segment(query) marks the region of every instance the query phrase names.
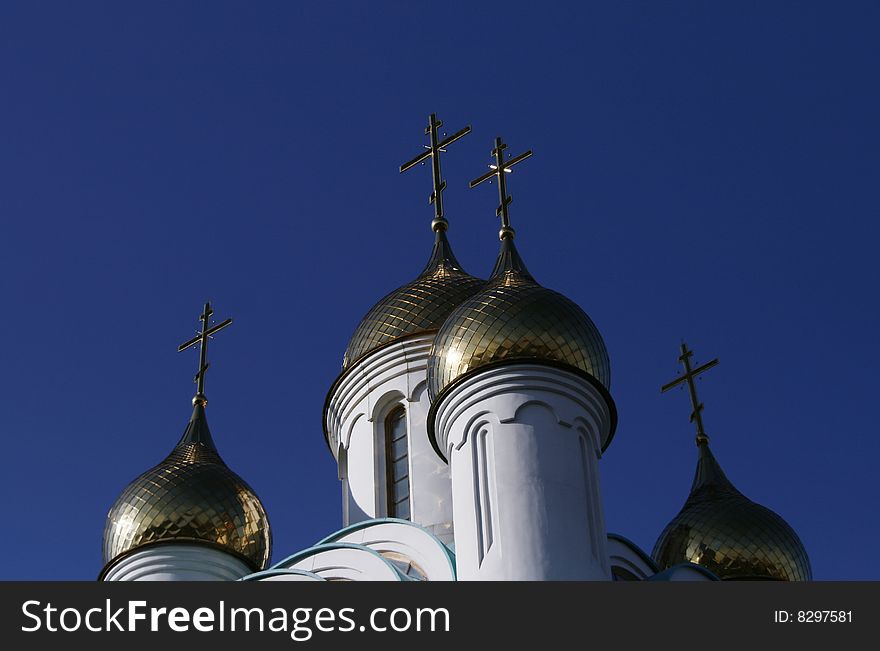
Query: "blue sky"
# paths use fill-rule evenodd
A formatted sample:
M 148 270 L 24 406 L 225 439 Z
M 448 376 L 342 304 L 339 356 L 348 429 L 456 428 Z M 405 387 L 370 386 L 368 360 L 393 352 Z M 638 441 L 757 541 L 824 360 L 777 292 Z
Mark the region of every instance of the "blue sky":
M 607 525 L 648 550 L 685 500 L 697 461 L 686 393 L 660 394 L 659 387 L 678 374 L 678 345 L 684 337 L 700 361 L 722 360 L 698 385 L 715 454 L 740 491 L 781 514 L 802 537 L 817 579 L 878 579 L 875 463 L 880 451 L 876 421 L 878 342 L 877 260 L 880 147 L 876 3 L 506 3 L 186 3 L 8 2 L 0 6 L 0 294 L 0 424 L 8 533 L 0 537 L 5 579 L 93 579 L 101 568 L 101 535 L 107 510 L 126 483 L 169 452 L 188 420 L 197 352 L 176 353 L 176 346 L 193 335 L 204 300 L 236 323 L 216 339 L 207 385 L 211 431 L 226 461 L 259 492 L 273 524 L 276 560 L 307 546 L 341 526 L 340 488 L 321 430 L 321 407 L 354 327 L 377 298 L 418 274 L 431 249 L 428 169 L 398 175 L 397 166 L 420 151 L 427 114 L 435 111 L 452 131 L 470 123 L 474 130 L 444 157 L 445 204 L 453 247 L 468 272 L 486 277 L 498 251 L 495 186 L 467 190 L 467 181 L 485 171 L 494 136 L 503 135 L 513 152 L 535 150 L 509 180 L 518 247 L 537 280 L 579 302 L 603 332 L 612 363 L 612 392 L 621 415 L 617 435 L 600 464 Z

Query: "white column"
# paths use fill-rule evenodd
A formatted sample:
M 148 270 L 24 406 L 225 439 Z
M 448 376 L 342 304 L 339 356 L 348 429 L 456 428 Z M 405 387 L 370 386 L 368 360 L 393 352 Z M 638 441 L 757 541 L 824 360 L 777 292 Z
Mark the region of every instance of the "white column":
M 436 408 L 437 445 L 445 452 L 451 467 L 458 580 L 611 580 L 597 462 L 603 444 L 611 434 L 611 407 L 595 385 L 575 373 L 539 364 L 515 364 L 486 369 L 453 389 Z
M 146 546 L 134 551 L 113 564 L 103 577 L 103 581 L 234 581 L 254 572 L 244 561 L 233 555 L 213 547 L 196 544 L 187 544 L 163 543 Z

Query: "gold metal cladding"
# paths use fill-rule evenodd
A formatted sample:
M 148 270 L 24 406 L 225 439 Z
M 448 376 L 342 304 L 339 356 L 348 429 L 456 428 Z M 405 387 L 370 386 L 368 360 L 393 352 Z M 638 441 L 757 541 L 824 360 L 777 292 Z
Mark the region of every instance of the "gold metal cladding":
M 359 324 L 347 347 L 343 361 L 343 370 L 350 368 L 355 361 L 367 354 L 398 339 L 415 334 L 437 330 L 454 308 L 478 291 L 485 282 L 464 272 L 452 252 L 443 229 L 435 231 L 435 243 L 431 257 L 422 273 L 413 281 L 391 292 L 374 305 Z
M 447 385 L 480 366 L 504 360 L 542 361 L 557 362 L 580 370 L 595 378 L 607 389 L 610 385 L 610 364 L 604 342 L 594 323 L 580 307 L 563 295 L 539 285 L 528 272 L 515 249 L 512 238 L 504 238 L 501 245 L 502 249 L 494 271 L 484 288 L 457 307 L 443 324 L 436 336 L 428 364 L 428 387 L 433 401 Z
M 457 379 L 485 365 L 514 360 L 552 362 L 572 367 L 596 379 L 607 389 L 610 384 L 610 366 L 606 348 L 597 328 L 583 310 L 563 295 L 540 286 L 528 272 L 513 243 L 514 231 L 510 226 L 508 209 L 511 199 L 507 193 L 505 179 L 515 165 L 531 156 L 531 150 L 505 161 L 504 152 L 507 146 L 499 136 L 492 151 L 495 161 L 488 172 L 470 182 L 471 188 L 493 178 L 497 179 L 500 202 L 496 212 L 502 219 L 501 250 L 494 269 L 484 288 L 456 308 L 438 331 L 428 363 L 428 387 L 432 400 Z
M 453 308 L 477 291 L 484 282 L 467 274 L 455 258 L 445 234 L 448 224 L 444 216 L 442 193 L 446 186 L 441 174 L 440 154 L 446 152 L 445 148 L 469 133 L 471 128 L 467 126 L 440 142 L 438 132 L 442 123 L 432 112 L 425 132 L 430 141 L 425 151 L 399 167 L 401 173 L 431 158 L 433 191 L 429 198 L 435 209 L 435 216 L 431 223 L 436 238 L 432 254 L 422 273 L 413 281 L 391 292 L 374 305 L 360 323 L 349 343 L 343 359 L 343 370 L 350 368 L 355 361 L 367 354 L 394 341 L 410 335 L 437 330 Z
M 652 555 L 662 570 L 682 562 L 692 562 L 707 568 L 723 580 L 766 580 L 809 581 L 812 577 L 810 562 L 802 543 L 793 529 L 776 513 L 750 500 L 737 490 L 726 477 L 711 452 L 707 443 L 698 445 L 700 456 L 693 488 L 681 511 L 667 526 L 658 539 Z
M 217 546 L 244 559 L 254 570 L 263 569 L 268 562 L 271 550 L 271 539 L 268 519 L 262 503 L 248 484 L 226 466 L 214 447 L 204 421 L 203 406 L 196 404 L 191 422 L 181 441 L 161 463 L 141 475 L 128 485 L 109 511 L 104 532 L 103 560 L 106 565 L 118 557 L 144 545 L 161 542 L 200 541 Z

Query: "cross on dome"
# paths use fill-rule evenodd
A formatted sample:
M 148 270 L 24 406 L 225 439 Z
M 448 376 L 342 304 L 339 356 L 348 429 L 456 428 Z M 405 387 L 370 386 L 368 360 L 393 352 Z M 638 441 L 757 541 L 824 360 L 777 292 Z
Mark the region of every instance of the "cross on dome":
M 661 394 L 675 387 L 686 383 L 688 387 L 693 410 L 690 417 L 690 422 L 696 422 L 697 431 L 696 440 L 697 444 L 707 444 L 709 439 L 704 430 L 702 419 L 703 404 L 698 401 L 694 379 L 699 375 L 718 364 L 720 360 L 716 358 L 694 369 L 691 368 L 691 359 L 693 352 L 688 349 L 684 341 L 681 345 L 681 354 L 678 358 L 685 368 L 685 373 L 675 380 L 664 385 L 661 389 Z
M 522 154 L 504 161 L 504 150 L 507 146 L 500 137 L 496 137 L 494 149 L 490 152 L 495 158 L 495 164 L 489 165 L 491 171 L 469 182 L 469 188 L 473 188 L 485 181 L 494 177 L 498 177 L 498 184 L 500 204 L 496 210 L 496 216 L 500 216 L 502 220 L 502 228 L 500 234 L 501 239 L 514 237 L 514 231 L 510 226 L 508 207 L 513 199 L 507 194 L 505 178 L 505 173 L 512 173 L 513 166 L 532 156 L 533 152 L 529 150 Z
M 178 353 L 198 344 L 200 349 L 199 369 L 194 379 L 197 386 L 197 393 L 193 400 L 193 404 L 200 403 L 204 406 L 208 403 L 204 392 L 204 381 L 206 372 L 210 365 L 207 361 L 207 349 L 208 341 L 212 335 L 228 326 L 233 322 L 230 318 L 219 324 L 209 328 L 210 318 L 214 313 L 209 302 L 205 302 L 203 313 L 199 317 L 202 324 L 199 334 L 192 339 L 178 346 Z
M 438 129 L 444 124 L 436 118 L 436 114 L 432 113 L 429 117 L 429 123 L 425 130 L 425 134 L 429 136 L 430 145 L 424 145 L 426 151 L 400 166 L 401 173 L 430 158 L 432 165 L 433 191 L 429 197 L 429 203 L 433 204 L 435 209 L 435 217 L 432 223 L 432 230 L 446 230 L 448 223 L 444 216 L 442 200 L 442 192 L 446 187 L 446 182 L 442 180 L 440 158 L 440 152 L 445 153 L 447 146 L 461 138 L 471 131 L 471 127 L 467 126 L 439 143 Z

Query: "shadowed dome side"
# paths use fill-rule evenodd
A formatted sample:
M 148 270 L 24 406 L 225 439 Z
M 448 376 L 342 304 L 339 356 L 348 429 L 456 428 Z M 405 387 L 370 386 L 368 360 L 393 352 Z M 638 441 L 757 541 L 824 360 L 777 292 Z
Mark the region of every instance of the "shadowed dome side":
M 437 330 L 454 308 L 478 291 L 485 282 L 464 272 L 451 250 L 444 228 L 437 228 L 432 254 L 425 268 L 415 280 L 398 288 L 384 297 L 372 307 L 359 324 L 348 345 L 343 360 L 343 370 L 347 369 L 357 360 L 370 352 L 401 338 L 415 334 Z
M 207 424 L 203 404 L 197 403 L 181 440 L 163 461 L 138 477 L 125 488 L 108 513 L 103 538 L 103 559 L 106 567 L 118 558 L 146 545 L 169 542 L 191 542 L 216 546 L 241 558 L 256 572 L 267 565 L 271 551 L 271 536 L 269 522 L 261 501 L 247 483 L 225 465 L 213 443 Z
M 689 496 L 680 512 L 667 526 L 658 539 L 652 554 L 661 570 L 683 562 L 692 562 L 707 568 L 723 580 L 764 580 L 809 581 L 812 577 L 810 563 L 802 543 L 793 529 L 776 513 L 750 500 L 737 490 L 725 475 L 706 442 L 698 443 L 699 458 L 694 482 Z
M 587 373 L 607 389 L 610 385 L 610 365 L 606 348 L 598 329 L 582 309 L 563 295 L 539 285 L 528 272 L 513 243 L 512 237 L 502 237 L 501 251 L 491 276 L 482 289 L 455 309 L 437 333 L 428 362 L 428 386 L 432 400 L 457 379 L 487 364 L 513 360 L 550 362 L 567 366 Z

